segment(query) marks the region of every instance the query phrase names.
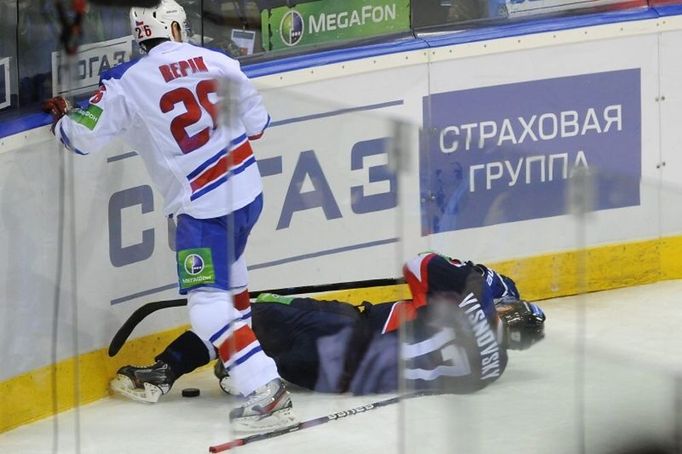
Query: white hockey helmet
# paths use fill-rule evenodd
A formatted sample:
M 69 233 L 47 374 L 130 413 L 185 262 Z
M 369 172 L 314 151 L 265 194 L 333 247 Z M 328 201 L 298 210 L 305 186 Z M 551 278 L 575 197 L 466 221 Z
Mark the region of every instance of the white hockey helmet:
M 171 26 L 173 22 L 177 22 L 180 26 L 182 42 L 187 42 L 189 37 L 189 25 L 186 14 L 182 6 L 178 4 L 175 0 L 161 0 L 157 6 L 150 8 L 133 7 L 130 11 L 131 30 L 138 44 L 150 39 L 158 38 L 169 39 L 173 40 Z

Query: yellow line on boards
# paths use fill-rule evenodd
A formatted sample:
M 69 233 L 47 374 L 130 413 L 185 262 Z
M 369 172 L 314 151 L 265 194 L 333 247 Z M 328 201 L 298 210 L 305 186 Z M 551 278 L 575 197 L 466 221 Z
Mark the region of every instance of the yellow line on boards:
M 516 281 L 523 298 L 533 301 L 571 295 L 583 292 L 592 292 L 646 284 L 665 280 L 682 278 L 682 236 L 594 247 L 580 251 L 569 251 L 486 264 Z M 104 348 L 46 366 L 0 382 L 0 433 L 14 428 L 102 398 L 109 395 L 108 384 L 117 369 L 123 364 L 145 364 L 188 327 L 184 326 L 128 341 L 116 357 L 109 358 Z M 397 285 L 330 292 L 318 297 L 327 300 L 335 299 L 360 305 L 363 301 L 380 302 L 410 298 L 406 284 Z M 585 275 L 579 275 L 580 269 L 585 269 Z M 74 389 L 80 390 L 77 397 Z M 53 393 L 55 383 L 57 392 Z

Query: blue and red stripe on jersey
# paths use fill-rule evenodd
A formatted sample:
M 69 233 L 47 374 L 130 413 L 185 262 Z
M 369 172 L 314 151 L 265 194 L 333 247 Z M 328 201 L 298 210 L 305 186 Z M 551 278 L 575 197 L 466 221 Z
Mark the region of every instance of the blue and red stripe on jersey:
M 189 199 L 194 200 L 206 194 L 227 181 L 230 175 L 237 175 L 256 162 L 252 149 L 246 135 L 243 135 L 232 141 L 230 145 L 235 147 L 226 153 L 224 149 L 204 162 L 190 173 L 187 177 L 191 187 L 192 193 Z

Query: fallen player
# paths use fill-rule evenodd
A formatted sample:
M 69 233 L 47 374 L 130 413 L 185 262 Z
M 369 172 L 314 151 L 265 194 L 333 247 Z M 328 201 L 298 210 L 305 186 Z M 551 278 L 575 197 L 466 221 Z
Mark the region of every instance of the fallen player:
M 425 253 L 404 264 L 403 272 L 412 296 L 411 300 L 373 304 L 366 302 L 359 306 L 337 301 L 321 301 L 309 298 L 261 294 L 252 305 L 253 329 L 265 353 L 274 359 L 281 377 L 293 384 L 320 392 L 364 394 L 394 392 L 399 389 L 399 376 L 405 380 L 409 389 L 463 393 L 476 391 L 497 380 L 506 369 L 508 349 L 526 349 L 543 338 L 545 315 L 537 305 L 521 300 L 514 281 L 484 266 L 449 258 L 433 253 Z M 204 343 L 189 330 L 170 344 L 156 359 L 170 364 L 176 378 L 210 361 Z M 153 402 L 158 399 L 147 399 L 146 387 L 155 386 L 154 377 L 147 373 L 148 369 L 125 365 L 111 383 L 115 392 L 135 400 Z M 216 374 L 224 391 L 234 393 L 228 372 L 217 363 Z

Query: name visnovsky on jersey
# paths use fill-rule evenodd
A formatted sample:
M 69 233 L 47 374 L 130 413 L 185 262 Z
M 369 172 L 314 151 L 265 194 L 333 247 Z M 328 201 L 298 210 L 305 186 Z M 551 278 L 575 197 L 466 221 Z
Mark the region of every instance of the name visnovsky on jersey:
M 473 293 L 469 293 L 459 305 L 460 308 L 464 309 L 472 326 L 477 345 L 480 350 L 481 356 L 481 380 L 499 377 L 501 373 L 499 361 L 499 347 L 496 338 L 477 299 Z

